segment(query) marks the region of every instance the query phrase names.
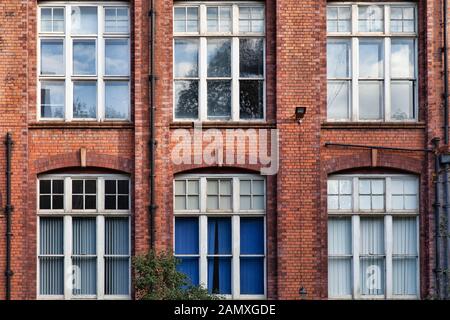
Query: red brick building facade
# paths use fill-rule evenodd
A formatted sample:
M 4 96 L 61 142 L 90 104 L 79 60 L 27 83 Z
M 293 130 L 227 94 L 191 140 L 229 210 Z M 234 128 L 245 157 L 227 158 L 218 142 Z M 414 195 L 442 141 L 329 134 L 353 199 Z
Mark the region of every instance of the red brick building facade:
M 96 200 L 96 227 L 97 240 L 115 214 L 104 208 L 108 191 L 102 181 L 116 176 L 130 181 L 128 213 L 119 212 L 120 218 L 129 217 L 129 248 L 128 257 L 145 253 L 153 245 L 156 250 L 177 250 L 175 220 L 179 219 L 197 226 L 197 251 L 191 254 L 200 261 L 196 268 L 199 279 L 209 282 L 215 254 L 209 251 L 211 230 L 218 230 L 220 223 L 230 223 L 232 247 L 226 257 L 231 279 L 230 297 L 241 298 L 248 286 L 237 261 L 244 261 L 243 221 L 263 220 L 263 252 L 256 257 L 262 260 L 263 289 L 252 297 L 272 299 L 299 299 L 301 289 L 308 299 L 326 299 L 330 297 L 329 275 L 329 197 L 339 199 L 327 186 L 328 179 L 351 179 L 361 190 L 342 194 L 362 208 L 363 194 L 361 179 L 383 180 L 384 206 L 397 194 L 388 190 L 391 181 L 404 176 L 418 181 L 418 205 L 411 216 L 404 209 L 399 216 L 417 220 L 417 258 L 417 283 L 405 295 L 423 299 L 436 296 L 436 263 L 435 178 L 435 155 L 433 138 L 441 138 L 437 154 L 447 153 L 444 135 L 444 68 L 443 1 L 366 1 L 359 5 L 384 6 L 383 24 L 395 15 L 390 7 L 413 6 L 415 30 L 408 35 L 415 45 L 413 91 L 413 115 L 405 121 L 391 121 L 382 109 L 383 119 L 362 121 L 350 115 L 348 121 L 332 121 L 327 114 L 327 42 L 331 32 L 327 30 L 327 8 L 346 6 L 353 10 L 348 23 L 356 25 L 363 19 L 355 2 L 311 0 L 197 2 L 164 0 L 98 1 L 87 2 L 10 0 L 0 3 L 0 138 L 5 141 L 7 132 L 12 133 L 11 227 L 11 299 L 46 299 L 39 281 L 42 230 L 38 222 L 54 214 L 44 210 L 40 180 L 69 178 L 64 185 L 76 197 L 74 178 L 97 179 Z M 242 90 L 234 88 L 244 76 L 238 72 L 236 43 L 243 47 L 247 37 L 264 40 L 264 64 L 262 73 L 262 112 L 242 117 Z M 274 174 L 260 175 L 260 170 L 269 165 L 250 161 L 252 152 L 268 155 L 273 142 L 253 144 L 254 140 L 236 139 L 244 144 L 231 145 L 238 155 L 246 155 L 246 161 L 237 164 L 224 161 L 229 145 L 211 148 L 205 133 L 224 137 L 232 130 L 269 137 L 272 129 L 278 131 L 278 170 Z M 387 283 L 407 269 L 395 269 L 396 248 L 387 249 L 396 238 L 388 231 L 396 227 L 396 214 L 378 212 L 384 219 L 384 244 L 382 289 L 377 295 L 393 299 L 398 288 Z M 210 38 L 231 39 L 230 75 L 209 76 L 207 61 Z M 79 119 L 76 115 L 71 88 L 94 82 L 96 86 L 96 119 Z M 106 104 L 108 85 L 128 82 L 129 88 L 129 114 L 123 119 L 109 119 Z M 225 119 L 209 118 L 209 105 L 222 103 L 207 96 L 208 85 L 223 78 L 230 81 L 230 115 Z M 174 107 L 177 103 L 176 81 L 187 83 L 198 81 L 200 92 L 194 103 L 199 117 L 176 117 Z M 129 40 L 129 74 L 109 74 L 107 62 L 118 57 L 102 58 L 109 42 Z M 177 41 L 185 46 L 191 40 L 198 41 L 197 75 L 177 75 L 175 49 Z M 43 85 L 64 86 L 63 116 L 50 119 L 44 116 Z M 42 42 L 62 43 L 65 73 L 44 73 Z M 76 5 L 96 7 L 97 31 L 77 36 L 73 15 Z M 94 74 L 77 72 L 76 40 L 87 50 L 92 42 L 98 53 Z M 64 212 L 58 212 L 67 237 L 68 228 L 74 231 L 84 212 L 75 212 L 75 203 L 67 212 L 66 202 L 74 199 L 62 192 Z M 7 214 L 0 214 L 0 270 L 7 270 L 6 234 Z M 228 9 L 216 20 L 209 18 L 208 6 L 231 6 L 230 32 L 220 33 L 221 21 L 226 21 Z M 60 252 L 47 253 L 66 267 L 77 259 L 75 248 L 64 242 Z M 115 254 L 108 251 L 107 240 L 97 241 L 95 255 L 97 270 L 103 270 L 105 261 Z M 0 156 L 0 208 L 7 206 L 6 157 Z M 58 11 L 51 11 L 51 31 L 43 30 L 43 8 L 64 8 L 64 28 L 58 30 Z M 361 254 L 351 258 L 349 273 L 357 274 L 365 250 L 354 246 L 360 239 L 353 239 L 352 248 Z M 97 279 L 97 292 L 82 291 L 87 297 L 107 298 L 110 288 Z M 219 185 L 221 180 L 231 181 L 232 191 L 226 193 L 227 183 L 216 193 L 202 189 L 210 180 Z M 122 26 L 118 10 L 128 8 L 129 29 L 124 32 L 117 29 L 108 33 L 109 28 Z M 355 275 L 349 289 L 353 298 L 361 298 L 364 283 Z M 155 128 L 155 173 L 150 170 L 151 120 Z M 352 232 L 360 228 L 359 214 L 335 211 L 336 219 L 352 216 Z M 263 29 L 259 32 L 257 14 L 250 9 L 246 19 L 243 8 L 264 7 Z M 185 162 L 173 161 L 181 146 L 193 151 Z M 244 183 L 251 183 L 249 211 L 243 210 Z M 58 298 L 77 298 L 64 287 L 63 294 L 48 288 Z M 5 300 L 7 276 L 0 278 L 0 297 Z M 176 196 L 194 200 L 191 212 L 187 201 L 177 208 Z M 185 20 L 175 19 L 174 6 L 185 10 Z M 306 107 L 306 113 L 300 122 L 296 117 L 296 107 Z M 132 275 L 129 271 L 129 290 L 124 295 L 134 298 Z M 357 39 L 362 35 L 343 32 L 335 37 Z M 154 210 L 151 210 L 150 195 L 152 175 L 154 179 Z M 218 33 L 209 37 L 207 29 L 214 24 L 217 20 Z M 189 20 L 188 7 L 198 8 L 196 19 Z M 255 192 L 257 181 L 265 181 L 263 194 Z M 86 211 L 89 193 L 85 184 L 82 194 Z M 378 39 L 393 38 L 387 30 L 374 36 Z M 150 103 L 152 75 L 155 79 L 153 107 Z M 196 20 L 198 31 L 189 32 L 189 21 Z M 263 196 L 264 206 L 256 210 L 256 198 Z M 217 211 L 209 210 L 210 200 L 217 199 Z M 184 31 L 176 30 L 176 21 L 185 21 Z M 200 157 L 206 149 L 212 156 L 212 162 Z M 52 209 L 56 206 L 55 192 L 50 190 Z M 154 50 L 153 75 L 150 62 L 152 41 Z M 189 193 L 187 185 L 192 181 L 197 193 Z M 153 1 L 154 27 L 151 31 L 151 8 Z M 228 198 L 231 204 L 229 209 L 220 210 Z M 378 197 L 373 188 L 368 194 L 372 200 Z M 249 20 L 249 33 L 240 33 Z M 0 154 L 6 155 L 6 145 L 1 143 Z M 89 103 L 87 91 L 79 95 Z M 201 120 L 202 129 L 196 131 L 197 120 Z M 73 58 L 73 74 L 67 60 Z M 98 271 L 97 277 L 113 272 Z M 181 133 L 194 139 L 184 141 Z M 177 192 L 178 180 L 184 191 Z M 203 140 L 196 140 L 195 134 L 203 135 Z M 446 215 L 441 202 L 440 215 Z M 217 72 L 227 72 L 219 65 Z M 224 221 L 214 218 L 216 212 Z M 351 115 L 354 102 L 349 102 Z M 236 202 L 242 207 L 236 212 Z M 414 196 L 402 194 L 403 199 Z

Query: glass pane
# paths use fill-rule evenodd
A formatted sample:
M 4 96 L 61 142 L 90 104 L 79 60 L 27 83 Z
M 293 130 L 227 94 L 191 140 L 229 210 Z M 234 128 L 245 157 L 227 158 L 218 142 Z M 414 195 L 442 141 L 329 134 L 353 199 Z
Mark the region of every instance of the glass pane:
M 328 293 L 330 297 L 350 296 L 352 293 L 352 262 L 351 258 L 328 258 Z
M 199 191 L 199 181 L 195 180 L 189 180 L 188 183 L 188 194 L 193 195 L 198 195 Z
M 367 179 L 360 179 L 359 182 L 359 193 L 362 194 L 371 194 L 371 181 Z
M 218 7 L 207 7 L 207 31 L 210 32 L 215 32 L 219 31 L 218 28 Z
M 410 39 L 392 39 L 391 48 L 391 74 L 392 78 L 414 78 L 415 69 L 414 52 L 415 51 L 414 40 Z
M 329 40 L 327 44 L 327 74 L 328 78 L 341 78 L 350 77 L 350 42 L 346 40 Z
M 231 81 L 225 80 L 208 80 L 207 83 L 207 97 L 208 111 L 207 109 L 208 118 L 223 118 L 227 119 L 231 117 Z
M 199 208 L 199 196 L 188 196 L 188 210 L 198 210 Z
M 350 81 L 328 81 L 327 90 L 327 115 L 328 119 L 349 119 L 350 94 Z
M 383 42 L 379 40 L 361 40 L 359 46 L 359 74 L 360 78 L 382 78 L 384 75 L 384 66 L 383 68 L 384 53 Z
M 407 218 L 393 218 L 393 255 L 417 255 L 418 252 L 417 247 L 417 221 L 415 217 Z
M 253 209 L 256 210 L 263 210 L 265 207 L 265 197 L 263 196 L 253 196 Z
M 194 81 L 175 81 L 175 118 L 180 119 L 194 119 L 198 118 L 198 92 L 199 94 L 198 81 L 196 80 Z
M 116 180 L 105 180 L 105 193 L 108 194 L 115 194 L 117 193 L 116 186 Z
M 403 9 L 400 7 L 391 7 L 391 11 L 390 16 L 391 14 L 391 19 L 402 19 L 403 17 Z
M 180 262 L 177 266 L 177 270 L 183 273 L 187 276 L 187 280 L 188 282 L 189 280 L 192 285 L 198 285 L 199 283 L 199 259 L 195 257 L 193 258 L 189 258 L 185 257 L 181 258 L 177 257 Z
M 398 258 L 393 258 L 393 295 L 417 295 L 417 258 L 406 258 L 402 259 Z
M 114 81 L 105 82 L 105 117 L 111 119 L 129 119 L 130 106 L 129 87 L 129 82 Z
M 85 196 L 85 209 L 96 209 L 96 196 Z
M 47 210 L 51 209 L 51 196 L 49 195 L 41 195 L 39 201 L 39 208 L 42 210 Z
M 231 210 L 232 208 L 231 202 L 232 200 L 230 196 L 221 196 L 220 199 L 220 209 L 223 210 Z
M 359 83 L 359 118 L 363 120 L 375 120 L 382 119 L 383 115 L 383 82 L 379 81 L 365 81 Z
M 185 195 L 186 193 L 186 181 L 182 180 L 177 180 L 179 181 L 175 181 L 175 194 L 178 195 Z
M 71 14 L 72 18 L 72 33 L 77 34 L 97 34 L 97 7 L 76 6 L 72 6 L 72 10 Z
M 243 255 L 251 254 L 258 255 L 256 254 L 264 255 L 264 242 L 265 244 L 264 235 L 264 218 L 240 218 L 240 253 Z
M 359 32 L 382 32 L 384 29 L 384 6 L 371 5 L 369 6 L 358 6 L 359 22 Z
M 371 208 L 371 197 L 369 196 L 360 196 L 359 199 L 359 208 L 362 210 L 370 210 Z
M 186 210 L 186 197 L 184 196 L 175 196 L 175 209 L 178 210 Z
M 129 208 L 129 196 L 124 196 L 120 195 L 119 197 L 118 195 L 118 209 L 121 210 L 128 210 Z
M 52 196 L 52 205 L 54 210 L 59 210 L 64 209 L 64 197 L 61 195 L 56 195 Z
M 264 49 L 264 43 L 263 39 L 259 38 L 246 38 L 242 39 L 239 39 L 239 49 L 240 77 L 264 77 L 264 59 L 263 55 Z
M 385 263 L 384 258 L 368 257 L 362 257 L 360 263 L 361 281 L 361 291 L 362 295 L 384 295 L 385 279 Z
M 63 40 L 41 40 L 41 75 L 65 75 L 64 60 L 64 49 Z
M 105 257 L 105 295 L 129 295 L 129 257 Z
M 327 185 L 327 191 L 329 195 L 334 194 L 339 194 L 339 180 L 328 180 Z
M 128 218 L 105 218 L 105 255 L 129 255 L 129 227 Z
M 175 7 L 174 10 L 174 19 L 177 20 L 185 20 L 186 18 L 186 8 L 184 7 Z
M 74 82 L 73 111 L 73 118 L 96 118 L 97 104 L 97 86 L 96 82 L 80 81 Z
M 221 7 L 220 10 L 220 31 L 223 32 L 230 32 L 231 30 L 231 8 L 229 7 Z
M 352 192 L 352 182 L 349 180 L 339 180 L 339 193 L 342 194 L 351 194 Z
M 105 195 L 105 209 L 108 210 L 116 210 L 117 208 L 116 201 L 117 197 L 115 196 L 111 196 L 107 195 L 106 197 Z
M 328 7 L 327 10 L 327 19 L 331 19 L 336 20 L 338 17 L 338 8 L 336 7 Z
M 328 222 L 328 255 L 352 255 L 352 231 L 351 218 L 331 218 Z
M 198 218 L 176 218 L 175 223 L 175 254 L 199 254 L 199 227 Z
M 349 20 L 340 20 L 338 23 L 338 28 L 339 32 L 351 32 L 351 21 Z
M 179 21 L 175 20 L 174 23 L 174 32 L 185 32 L 186 30 L 186 22 L 183 20 Z
M 239 7 L 239 19 L 250 19 L 250 9 L 252 8 L 246 7 Z
M 64 237 L 63 218 L 48 218 L 40 217 L 39 232 L 39 254 L 44 255 L 63 255 Z
M 208 77 L 231 77 L 231 39 L 208 39 L 207 48 L 207 61 L 208 65 L 207 72 Z
M 338 9 L 339 15 L 339 19 L 342 20 L 347 19 L 351 19 L 351 8 L 349 7 L 339 7 Z
M 39 286 L 40 295 L 64 295 L 64 257 L 39 257 L 39 277 L 40 281 Z
M 342 210 L 350 210 L 352 207 L 352 197 L 350 196 L 342 196 L 342 194 L 339 198 L 339 209 Z
M 396 120 L 401 120 L 414 119 L 414 90 L 413 81 L 392 81 L 391 84 L 391 106 L 392 118 Z
M 239 82 L 240 88 L 240 119 L 262 119 L 264 116 L 264 85 L 263 81 L 255 80 L 242 80 Z
M 403 32 L 415 32 L 415 21 L 413 20 L 404 20 L 403 23 Z
M 379 180 L 371 180 L 371 188 L 372 194 L 384 194 L 384 180 L 377 179 Z
M 41 118 L 63 118 L 65 111 L 65 85 L 64 81 L 41 81 Z
M 74 279 L 73 280 L 73 295 L 95 295 L 97 292 L 97 259 L 94 257 L 90 258 L 84 257 L 73 257 L 72 259 Z
M 52 8 L 41 8 L 41 32 L 52 32 Z
M 212 258 L 208 258 L 208 292 L 214 294 L 231 294 L 231 258 L 224 258 L 214 257 Z
M 392 198 L 392 209 L 397 210 L 403 210 L 404 208 L 404 196 L 399 196 L 393 195 Z
M 53 189 L 53 193 L 56 194 L 63 194 L 64 192 L 64 180 L 54 180 L 52 181 Z
M 243 294 L 264 295 L 264 258 L 260 257 L 250 258 L 240 257 L 240 293 Z
M 190 20 L 197 20 L 198 18 L 198 7 L 188 7 L 186 11 L 187 13 L 187 19 Z
M 73 230 L 73 255 L 96 255 L 96 218 L 72 218 Z
M 130 73 L 129 43 L 127 39 L 106 39 L 105 42 L 105 71 L 106 75 L 128 76 Z
M 240 196 L 240 209 L 243 210 L 250 210 L 251 208 L 251 196 Z
M 212 255 L 227 254 L 231 254 L 231 218 L 208 218 L 208 254 Z
M 207 209 L 214 210 L 220 209 L 219 208 L 218 196 L 208 196 L 207 199 Z
M 207 183 L 207 194 L 209 195 L 213 195 L 218 194 L 219 191 L 218 186 L 218 180 L 208 180 Z
M 361 238 L 360 249 L 362 255 L 384 255 L 385 251 L 384 240 L 384 223 L 383 219 L 373 218 L 361 218 L 360 228 Z
M 73 40 L 73 73 L 76 75 L 96 75 L 96 40 Z
M 77 194 L 82 194 L 84 192 L 83 181 L 84 180 L 72 180 L 72 193 Z
M 327 203 L 328 209 L 335 210 L 339 209 L 339 196 L 331 196 L 329 195 L 327 199 L 328 199 L 328 205 Z
M 264 186 L 264 181 L 260 180 L 253 180 L 253 194 L 262 195 L 266 194 L 265 193 Z
M 240 20 L 239 23 L 239 31 L 243 33 L 248 32 L 250 32 L 250 20 Z
M 338 30 L 338 24 L 336 20 L 328 20 L 327 23 L 327 32 L 337 32 Z
M 51 180 L 40 180 L 40 189 L 39 187 L 40 194 L 50 194 L 51 192 Z
M 229 180 L 221 180 L 220 183 L 220 194 L 223 195 L 230 195 L 231 193 L 231 181 Z
M 384 196 L 372 196 L 372 200 L 371 198 L 372 203 L 371 203 L 373 211 L 374 210 L 380 210 L 384 209 Z
M 198 41 L 195 39 L 175 39 L 175 60 L 174 77 L 198 77 Z
M 129 194 L 129 181 L 127 180 L 119 180 L 118 183 L 118 193 L 121 194 Z

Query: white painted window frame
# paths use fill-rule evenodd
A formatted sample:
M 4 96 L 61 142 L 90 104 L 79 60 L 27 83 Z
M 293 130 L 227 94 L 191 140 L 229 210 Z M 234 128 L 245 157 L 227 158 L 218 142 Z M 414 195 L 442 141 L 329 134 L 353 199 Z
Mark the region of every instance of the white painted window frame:
M 130 6 L 128 2 L 118 1 L 113 1 L 109 2 L 103 1 L 81 2 L 83 1 L 45 1 L 39 3 L 37 13 L 37 27 L 38 32 L 37 55 L 37 74 L 38 76 L 36 101 L 37 107 L 36 117 L 38 121 L 57 121 L 70 122 L 74 121 L 89 122 L 110 122 L 131 121 L 131 21 Z M 129 59 L 129 64 L 130 68 L 128 76 L 111 76 L 105 74 L 105 42 L 110 39 L 128 39 Z M 73 118 L 73 95 L 74 81 L 91 81 L 96 83 L 97 89 L 97 103 L 96 118 Z M 41 117 L 41 81 L 60 81 L 64 83 L 65 89 L 65 105 L 63 118 L 55 118 Z M 129 108 L 127 117 L 122 119 L 105 118 L 106 82 L 114 82 L 128 82 Z M 83 76 L 73 74 L 73 40 L 96 40 L 96 75 Z M 64 52 L 64 62 L 65 74 L 56 76 L 52 75 L 41 75 L 41 40 L 63 40 Z M 71 34 L 71 6 L 90 7 L 97 7 L 97 34 Z M 128 8 L 129 26 L 129 32 L 105 32 L 105 9 L 111 7 L 119 7 Z M 41 8 L 64 8 L 64 15 L 65 21 L 64 28 L 64 32 L 41 32 L 40 24 L 41 20 Z
M 64 210 L 41 210 L 37 209 L 37 245 L 36 251 L 37 281 L 36 285 L 37 299 L 44 300 L 69 300 L 73 299 L 78 300 L 82 299 L 115 300 L 126 300 L 131 299 L 131 196 L 131 181 L 127 176 L 118 174 L 52 174 L 40 176 L 36 181 L 37 191 L 37 208 L 39 208 L 39 180 L 64 179 Z M 73 295 L 71 288 L 66 283 L 70 278 L 68 280 L 68 273 L 72 268 L 72 217 L 96 218 L 96 233 L 97 281 L 97 294 L 85 296 L 81 295 Z M 64 249 L 64 295 L 40 295 L 40 274 L 39 270 L 40 266 L 39 259 L 41 257 L 40 252 L 39 240 L 40 234 L 40 217 L 55 217 L 63 219 Z M 128 250 L 129 266 L 129 282 L 128 295 L 106 295 L 104 285 L 105 278 L 104 265 L 105 257 L 111 257 L 111 255 L 105 255 L 105 218 L 121 217 L 128 218 L 129 232 L 129 246 Z M 97 179 L 97 210 L 72 210 L 71 205 L 71 192 L 72 178 L 77 179 Z M 110 179 L 129 180 L 129 210 L 104 210 L 104 181 Z M 120 257 L 124 255 L 113 255 Z
M 347 175 L 331 175 L 328 180 L 352 179 L 352 210 L 328 210 L 328 218 L 338 217 L 342 218 L 346 217 L 351 219 L 352 231 L 351 240 L 352 238 L 352 296 L 330 296 L 329 299 L 396 299 L 407 300 L 420 298 L 420 261 L 421 257 L 420 250 L 420 222 L 419 218 L 420 198 L 420 182 L 419 178 L 411 175 L 395 174 L 370 174 L 364 175 L 351 174 Z M 360 219 L 365 217 L 374 218 L 384 218 L 385 264 L 385 295 L 362 295 L 360 284 Z M 404 217 L 416 218 L 417 251 L 416 260 L 416 281 L 417 295 L 393 295 L 393 285 L 392 281 L 393 271 L 392 267 L 393 255 L 393 218 Z M 363 211 L 359 210 L 359 178 L 366 179 L 385 179 L 385 210 L 373 210 Z M 417 210 L 393 210 L 391 204 L 391 180 L 394 178 L 417 181 L 418 190 L 417 197 Z
M 239 206 L 240 196 L 240 179 L 247 180 L 259 180 L 264 181 L 265 199 L 266 201 L 266 183 L 264 178 L 258 175 L 240 174 L 231 175 L 221 174 L 185 174 L 176 176 L 173 182 L 173 188 L 175 188 L 175 181 L 188 179 L 191 180 L 199 179 L 200 205 L 200 210 L 174 210 L 174 219 L 173 234 L 175 238 L 175 219 L 183 217 L 194 217 L 199 219 L 199 255 L 175 255 L 178 257 L 197 257 L 200 259 L 199 264 L 199 282 L 204 288 L 208 288 L 208 250 L 207 246 L 208 242 L 207 234 L 208 226 L 208 218 L 221 217 L 226 217 L 231 218 L 232 232 L 232 252 L 231 289 L 232 293 L 229 295 L 219 295 L 227 299 L 239 299 L 243 300 L 252 299 L 266 299 L 267 295 L 267 243 L 266 210 L 240 210 Z M 245 257 L 251 256 L 258 257 L 264 257 L 264 295 L 248 295 L 240 294 L 240 256 Z M 243 217 L 260 217 L 264 219 L 264 255 L 240 255 L 240 219 Z M 207 179 L 232 179 L 232 210 L 226 210 L 222 211 L 218 210 L 211 211 L 206 209 L 206 187 Z M 175 253 L 175 241 L 173 241 L 173 250 Z
M 194 1 L 190 2 L 174 2 L 174 8 L 183 7 L 199 7 L 199 32 L 174 32 L 173 47 L 175 51 L 175 40 L 184 38 L 199 39 L 198 56 L 199 54 L 198 67 L 198 77 L 177 77 L 173 76 L 173 88 L 175 88 L 175 82 L 182 80 L 197 80 L 199 88 L 198 99 L 198 118 L 176 118 L 175 113 L 175 90 L 173 90 L 173 121 L 182 122 L 190 122 L 198 120 L 205 122 L 265 122 L 266 118 L 266 67 L 265 26 L 263 33 L 253 32 L 239 32 L 239 7 L 266 7 L 260 2 L 199 2 Z M 207 38 L 228 38 L 232 39 L 231 48 L 231 77 L 221 78 L 207 78 Z M 264 43 L 263 50 L 263 77 L 253 78 L 241 78 L 239 70 L 239 38 L 262 38 Z M 231 80 L 231 114 L 230 119 L 220 119 L 208 118 L 207 111 L 207 79 L 212 80 L 219 79 Z M 263 116 L 259 119 L 240 119 L 240 97 L 239 80 L 258 80 L 263 81 Z M 216 7 L 230 6 L 232 9 L 232 32 L 207 32 L 207 7 Z M 175 66 L 175 54 L 173 54 L 173 66 Z M 266 21 L 265 15 L 263 20 Z
M 341 80 L 350 81 L 349 110 L 349 118 L 339 118 L 335 119 L 326 117 L 328 122 L 400 122 L 413 123 L 418 121 L 418 23 L 417 2 L 343 2 L 341 3 L 331 3 L 326 7 L 351 7 L 351 32 L 327 32 L 327 39 L 347 39 L 351 41 L 350 57 L 351 61 L 350 70 L 350 78 L 327 78 L 327 81 L 337 81 Z M 360 79 L 359 74 L 359 39 L 381 39 L 384 47 L 384 77 L 371 79 L 374 81 L 382 81 L 383 85 L 382 114 L 380 119 L 373 120 L 359 119 L 359 88 L 358 84 Z M 391 118 L 391 80 L 400 80 L 395 78 L 391 78 L 390 70 L 391 42 L 392 39 L 410 39 L 414 40 L 414 61 L 415 69 L 413 78 L 402 78 L 401 80 L 408 81 L 413 81 L 414 86 L 413 90 L 414 118 L 410 119 L 399 120 Z M 358 32 L 358 6 L 376 5 L 384 6 L 384 32 Z M 415 15 L 415 32 L 411 33 L 392 33 L 390 30 L 391 25 L 390 16 L 390 8 L 393 7 L 414 7 Z

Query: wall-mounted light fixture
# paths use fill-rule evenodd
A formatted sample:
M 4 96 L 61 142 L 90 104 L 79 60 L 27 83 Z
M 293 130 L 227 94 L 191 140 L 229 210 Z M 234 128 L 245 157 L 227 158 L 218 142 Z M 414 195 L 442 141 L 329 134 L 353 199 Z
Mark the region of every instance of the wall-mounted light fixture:
M 300 299 L 303 300 L 305 299 L 307 295 L 307 292 L 306 287 L 305 289 L 302 285 L 299 290 Z
M 296 107 L 295 112 L 295 118 L 299 124 L 302 120 L 303 119 L 306 113 L 306 107 Z

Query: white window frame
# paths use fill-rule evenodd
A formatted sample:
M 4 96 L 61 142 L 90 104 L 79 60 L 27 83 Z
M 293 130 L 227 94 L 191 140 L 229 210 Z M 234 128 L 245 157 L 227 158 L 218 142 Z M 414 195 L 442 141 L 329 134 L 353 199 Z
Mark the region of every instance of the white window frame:
M 84 2 L 78 1 L 45 1 L 39 3 L 37 11 L 37 28 L 38 32 L 37 55 L 37 70 L 38 82 L 37 80 L 36 111 L 37 121 L 57 121 L 70 122 L 74 121 L 87 122 L 127 122 L 131 121 L 131 49 L 131 22 L 130 3 L 121 1 L 113 1 L 109 2 L 101 1 Z M 128 76 L 111 76 L 105 74 L 105 50 L 106 40 L 111 39 L 128 39 L 129 65 L 130 68 Z M 41 81 L 59 81 L 65 84 L 65 105 L 63 118 L 55 118 L 41 117 Z M 73 118 L 73 95 L 74 83 L 78 81 L 91 81 L 96 83 L 97 91 L 97 103 L 96 118 Z M 128 82 L 129 108 L 127 117 L 118 119 L 112 118 L 106 118 L 105 102 L 106 100 L 106 82 Z M 73 40 L 96 40 L 96 75 L 73 75 Z M 52 75 L 41 75 L 41 40 L 53 40 L 63 40 L 63 45 L 64 49 L 63 54 L 65 74 L 56 76 Z M 73 6 L 82 7 L 97 7 L 97 34 L 71 34 L 71 9 Z M 105 9 L 111 7 L 122 7 L 128 9 L 129 27 L 128 32 L 105 32 Z M 41 22 L 41 8 L 64 8 L 64 32 L 41 32 L 40 24 Z
M 226 299 L 239 299 L 243 300 L 252 299 L 266 299 L 267 295 L 267 242 L 266 209 L 262 210 L 240 210 L 239 206 L 240 196 L 240 179 L 247 180 L 259 180 L 264 181 L 265 199 L 267 199 L 267 194 L 266 181 L 264 177 L 256 175 L 242 174 L 229 175 L 221 174 L 185 174 L 181 175 L 177 175 L 173 181 L 173 190 L 175 190 L 175 180 L 199 180 L 200 210 L 175 210 L 175 197 L 173 197 L 174 218 L 173 231 L 173 238 L 175 238 L 175 219 L 185 217 L 194 217 L 199 219 L 199 255 L 174 255 L 181 257 L 199 257 L 199 284 L 205 288 L 208 288 L 208 240 L 208 218 L 214 218 L 218 217 L 231 218 L 232 238 L 231 295 L 218 295 Z M 240 217 L 258 217 L 263 218 L 264 227 L 264 295 L 250 295 L 240 294 Z M 232 210 L 215 210 L 211 211 L 206 209 L 207 203 L 206 201 L 207 197 L 206 187 L 207 179 L 232 179 Z M 173 241 L 173 252 L 175 252 L 175 241 Z M 262 255 L 255 255 L 255 257 L 263 257 Z M 246 257 L 251 255 L 241 255 Z
M 350 76 L 348 79 L 350 83 L 349 107 L 349 118 L 345 119 L 339 119 L 327 118 L 327 122 L 408 122 L 413 123 L 418 121 L 418 86 L 418 18 L 418 10 L 416 2 L 344 2 L 340 3 L 329 3 L 326 8 L 335 7 L 351 7 L 351 32 L 327 32 L 327 40 L 340 39 L 350 40 Z M 364 39 L 381 39 L 383 44 L 384 67 L 384 76 L 381 78 L 375 78 L 370 80 L 377 81 L 382 81 L 382 114 L 380 119 L 360 119 L 359 116 L 359 61 L 359 41 Z M 405 78 L 399 79 L 406 81 L 412 81 L 414 86 L 413 90 L 414 118 L 399 120 L 391 118 L 391 81 L 399 80 L 396 78 L 391 78 L 391 66 L 390 62 L 391 52 L 391 39 L 410 39 L 414 41 L 414 78 Z M 384 32 L 358 32 L 358 6 L 375 5 L 382 6 L 384 11 Z M 411 33 L 401 32 L 391 32 L 390 7 L 414 7 L 415 17 L 415 32 Z M 345 78 L 327 78 L 327 82 L 332 81 L 338 81 Z
M 39 176 L 36 180 L 37 192 L 37 250 L 36 254 L 37 278 L 36 288 L 37 292 L 37 299 L 44 300 L 81 300 L 85 299 L 112 300 L 126 300 L 131 299 L 131 209 L 131 179 L 125 175 L 115 174 L 51 174 Z M 72 221 L 73 217 L 96 218 L 96 230 L 97 286 L 97 295 L 73 295 L 71 288 L 66 283 L 70 279 L 68 274 L 72 268 Z M 39 258 L 43 255 L 40 255 L 40 217 L 54 217 L 63 219 L 64 251 L 64 295 L 40 295 L 40 267 Z M 128 295 L 106 295 L 104 286 L 105 280 L 104 261 L 106 257 L 123 257 L 123 255 L 105 255 L 105 219 L 119 217 L 128 218 L 129 244 L 128 253 L 129 261 L 129 280 Z M 71 206 L 72 198 L 72 179 L 97 179 L 97 210 L 72 210 Z M 64 179 L 64 210 L 39 210 L 39 180 Z M 104 180 L 129 180 L 129 210 L 104 210 Z
M 191 39 L 198 39 L 199 43 L 198 60 L 198 76 L 187 78 L 173 76 L 173 88 L 175 88 L 175 80 L 194 80 L 198 81 L 199 90 L 198 97 L 198 118 L 176 118 L 175 113 L 175 90 L 173 90 L 173 121 L 180 122 L 190 122 L 194 121 L 211 122 L 266 122 L 266 30 L 265 32 L 266 17 L 264 13 L 264 33 L 252 32 L 239 32 L 239 7 L 256 7 L 265 8 L 265 5 L 260 2 L 251 1 L 245 2 L 174 2 L 174 8 L 185 7 L 199 7 L 199 17 L 198 22 L 199 32 L 174 32 L 173 43 L 173 50 L 175 50 L 175 40 L 184 38 Z M 209 79 L 230 79 L 231 83 L 231 115 L 229 119 L 220 119 L 208 118 L 207 111 L 207 38 L 228 38 L 232 40 L 231 47 L 231 77 L 219 78 L 213 77 Z M 263 78 L 241 78 L 239 70 L 239 40 L 243 38 L 263 38 Z M 263 81 L 263 114 L 261 119 L 240 119 L 240 97 L 239 80 L 256 80 Z M 207 7 L 222 7 L 225 6 L 231 6 L 232 32 L 207 32 Z M 173 54 L 173 60 L 172 65 L 175 66 L 175 54 Z M 175 10 L 173 10 L 173 15 L 175 14 Z
M 420 261 L 421 257 L 420 246 L 420 222 L 419 218 L 420 202 L 420 182 L 419 178 L 412 175 L 396 174 L 363 174 L 361 175 L 355 174 L 341 175 L 333 175 L 329 176 L 327 181 L 344 179 L 352 181 L 352 209 L 348 210 L 334 210 L 328 209 L 328 218 L 344 218 L 346 217 L 351 219 L 352 233 L 351 237 L 352 243 L 352 275 L 351 279 L 352 295 L 348 296 L 330 296 L 329 299 L 360 299 L 364 300 L 383 299 L 400 299 L 404 300 L 420 298 Z M 384 218 L 384 236 L 385 250 L 384 254 L 385 262 L 385 280 L 384 287 L 385 291 L 384 295 L 362 295 L 360 283 L 360 218 Z M 416 218 L 417 251 L 416 276 L 416 283 L 417 295 L 394 295 L 392 279 L 393 273 L 392 265 L 393 257 L 393 219 L 397 217 L 403 217 Z M 359 210 L 359 179 L 385 179 L 385 210 L 369 210 L 363 211 Z M 418 192 L 417 195 L 417 210 L 396 210 L 392 209 L 391 188 L 391 181 L 396 178 L 417 181 Z

